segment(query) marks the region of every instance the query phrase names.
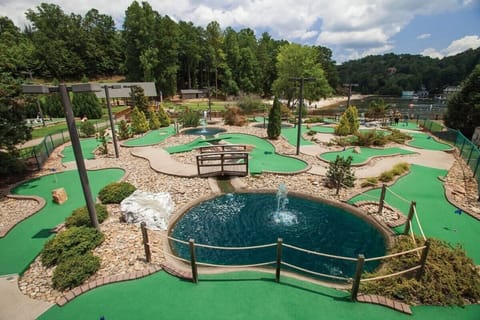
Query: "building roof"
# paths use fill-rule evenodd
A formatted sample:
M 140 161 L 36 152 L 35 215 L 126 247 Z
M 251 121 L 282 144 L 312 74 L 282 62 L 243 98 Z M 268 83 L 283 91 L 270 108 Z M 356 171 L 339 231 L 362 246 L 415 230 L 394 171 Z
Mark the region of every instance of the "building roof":
M 180 90 L 181 94 L 191 94 L 204 93 L 208 93 L 208 89 L 182 89 Z
M 123 98 L 130 97 L 131 89 L 130 87 L 135 86 L 142 87 L 144 91 L 144 95 L 147 97 L 154 97 L 158 96 L 156 88 L 154 82 L 123 82 L 121 83 L 99 83 L 103 87 L 104 85 L 113 86 L 120 86 L 120 88 L 109 88 L 109 94 L 110 98 Z M 97 98 L 105 98 L 105 90 L 95 92 Z

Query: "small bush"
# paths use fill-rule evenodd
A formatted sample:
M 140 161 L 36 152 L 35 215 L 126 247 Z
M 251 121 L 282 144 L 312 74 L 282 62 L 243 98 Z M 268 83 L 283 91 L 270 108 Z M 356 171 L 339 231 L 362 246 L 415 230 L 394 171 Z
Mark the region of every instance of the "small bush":
M 383 182 L 388 182 L 392 181 L 395 175 L 394 174 L 392 171 L 388 171 L 381 173 L 381 174 L 378 179 Z
M 323 122 L 323 118 L 321 117 L 310 117 L 306 119 L 305 118 L 305 123 L 316 123 Z
M 74 227 L 79 227 L 83 226 L 88 227 L 93 227 L 91 223 L 87 207 L 86 206 L 73 210 L 72 215 L 65 220 L 65 224 L 67 228 Z M 95 206 L 98 222 L 101 223 L 108 217 L 108 214 L 106 206 L 101 204 L 95 204 Z
M 387 140 L 386 136 L 380 131 L 372 130 L 368 130 L 370 131 L 362 132 L 357 132 L 355 135 L 357 139 L 356 144 L 360 146 L 383 146 L 386 144 Z
M 391 131 L 391 134 L 385 138 L 389 141 L 401 144 L 403 144 L 406 142 L 404 141 L 410 140 L 413 138 L 407 134 L 400 131 L 401 130 L 393 129 L 388 129 Z
M 19 174 L 25 172 L 27 168 L 24 162 L 13 155 L 10 154 L 5 152 L 0 151 L 0 177 L 7 177 L 13 174 Z
M 404 162 L 403 163 L 399 163 L 395 165 L 391 171 L 392 171 L 394 175 L 399 176 L 408 171 L 410 167 L 410 166 L 408 163 Z
M 308 130 L 306 134 L 309 136 L 314 136 L 316 133 L 316 131 L 312 130 Z
M 94 255 L 90 252 L 73 257 L 58 264 L 58 265 L 53 274 L 52 283 L 54 288 L 61 291 L 79 286 L 100 268 L 100 258 Z
M 80 131 L 83 136 L 89 137 L 94 136 L 96 131 L 93 123 L 89 121 L 85 121 L 81 123 L 80 127 Z
M 243 114 L 254 114 L 252 113 L 263 111 L 265 107 L 262 101 L 259 97 L 248 95 L 250 96 L 245 96 L 240 99 L 238 103 L 238 107 L 243 111 Z
M 160 119 L 157 112 L 150 112 L 149 121 L 149 128 L 152 130 L 160 129 L 161 125 Z
M 114 203 L 118 204 L 124 199 L 132 194 L 137 188 L 131 184 L 127 182 L 115 182 L 108 185 L 101 189 L 98 196 L 102 203 L 107 204 Z
M 184 112 L 181 114 L 180 119 L 181 124 L 182 122 L 183 127 L 195 127 L 199 125 L 200 123 L 200 117 L 199 113 L 186 107 Z
M 233 106 L 228 108 L 227 109 L 224 114 L 224 121 L 226 125 L 239 126 L 243 126 L 247 124 L 247 120 L 245 116 L 241 114 L 241 110 L 239 107 Z
M 363 188 L 367 187 L 371 187 L 376 186 L 378 182 L 378 178 L 376 177 L 370 177 L 361 183 L 361 187 Z
M 52 266 L 72 257 L 82 255 L 94 248 L 102 243 L 104 239 L 104 235 L 95 229 L 86 227 L 72 227 L 63 232 L 60 233 L 46 243 L 41 253 L 41 260 L 43 264 L 48 267 Z
M 121 120 L 119 123 L 119 128 L 118 133 L 120 140 L 124 140 L 132 137 L 132 131 L 130 126 L 125 120 Z

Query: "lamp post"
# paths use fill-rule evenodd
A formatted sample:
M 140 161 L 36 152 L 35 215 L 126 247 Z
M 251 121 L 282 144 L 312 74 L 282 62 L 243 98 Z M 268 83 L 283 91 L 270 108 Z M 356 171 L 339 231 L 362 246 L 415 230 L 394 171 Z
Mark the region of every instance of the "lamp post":
M 302 118 L 303 102 L 303 94 L 304 84 L 306 81 L 309 82 L 316 81 L 316 79 L 314 78 L 306 78 L 300 77 L 302 78 L 291 78 L 288 80 L 292 81 L 297 82 L 295 81 L 300 81 L 300 98 L 298 116 L 297 142 L 296 151 L 296 155 L 299 155 L 300 151 L 301 131 Z
M 122 87 L 119 85 L 103 85 L 102 88 L 104 88 L 107 105 L 108 112 L 111 129 L 113 142 L 115 153 L 116 158 L 119 158 L 119 152 L 118 148 L 114 122 L 110 103 L 109 89 L 119 89 Z
M 53 87 L 38 85 L 23 85 L 23 92 L 29 94 L 44 94 L 52 92 L 60 92 L 62 104 L 65 112 L 67 124 L 72 145 L 83 192 L 92 226 L 98 230 L 100 229 L 96 213 L 95 205 L 93 199 L 91 190 L 81 148 L 80 142 L 77 131 L 68 90 L 75 92 L 90 92 L 97 91 L 96 86 L 88 84 L 72 85 L 71 87 L 67 87 L 64 83 L 57 87 L 53 86 Z

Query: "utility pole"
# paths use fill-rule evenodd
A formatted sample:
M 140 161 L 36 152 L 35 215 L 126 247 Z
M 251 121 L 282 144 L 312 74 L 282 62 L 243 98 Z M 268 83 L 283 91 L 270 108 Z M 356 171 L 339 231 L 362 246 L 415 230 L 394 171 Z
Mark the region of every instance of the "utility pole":
M 122 87 L 119 85 L 105 85 L 101 86 L 103 87 L 105 91 L 105 95 L 107 106 L 110 124 L 111 127 L 112 137 L 115 153 L 116 158 L 119 158 L 119 153 L 117 140 L 116 135 L 115 126 L 112 113 L 111 106 L 110 102 L 109 89 L 119 89 Z
M 296 78 L 290 78 L 289 80 L 294 82 L 299 81 L 300 83 L 300 98 L 298 116 L 298 121 L 297 138 L 296 155 L 299 155 L 300 151 L 301 132 L 302 122 L 303 99 L 303 95 L 304 83 L 307 82 L 312 82 L 317 80 L 314 78 L 310 78 L 298 77 Z
M 349 107 L 350 103 L 351 95 L 352 91 L 352 87 L 358 87 L 359 85 L 355 83 L 347 83 L 343 84 L 344 87 L 348 87 L 348 93 L 347 108 Z

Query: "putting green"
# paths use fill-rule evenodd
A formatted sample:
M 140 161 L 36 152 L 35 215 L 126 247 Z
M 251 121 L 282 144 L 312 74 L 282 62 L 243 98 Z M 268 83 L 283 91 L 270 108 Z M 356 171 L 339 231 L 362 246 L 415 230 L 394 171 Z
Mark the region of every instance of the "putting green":
M 381 306 L 376 305 L 350 302 L 348 293 L 293 279 L 282 277 L 281 283 L 273 282 L 273 275 L 254 272 L 241 272 L 210 276 L 201 276 L 199 285 L 179 280 L 161 271 L 148 277 L 137 280 L 107 285 L 81 295 L 62 307 L 54 306 L 38 318 L 42 320 L 69 319 L 100 319 L 103 315 L 104 319 L 195 319 L 199 320 L 224 319 L 258 319 L 267 320 L 296 319 L 318 319 L 347 320 L 363 318 L 373 320 L 422 319 L 434 319 L 438 320 L 455 318 L 468 320 L 478 319 L 479 305 L 469 306 L 465 308 L 413 307 L 413 316 L 406 315 Z
M 320 133 L 328 133 L 333 134 L 334 132 L 334 127 L 328 126 L 324 126 L 316 125 L 311 127 L 310 130 Z
M 46 206 L 39 212 L 15 226 L 4 238 L 0 238 L 0 254 L 1 258 L 0 269 L 0 275 L 12 274 L 17 273 L 21 274 L 25 271 L 41 250 L 44 244 L 53 234 L 49 231 L 63 221 L 71 214 L 74 209 L 85 206 L 85 202 L 80 182 L 78 171 L 74 170 L 44 176 L 30 180 L 18 186 L 12 190 L 12 194 L 23 195 L 34 195 L 42 197 L 46 200 Z M 96 171 L 89 171 L 88 175 L 91 191 L 94 196 L 98 193 L 101 188 L 109 183 L 119 180 L 124 175 L 124 170 L 120 169 L 104 169 Z M 51 191 L 60 187 L 64 188 L 69 199 L 60 206 L 52 201 Z
M 101 145 L 101 142 L 94 138 L 90 138 L 88 139 L 82 139 L 80 142 L 82 152 L 84 160 L 85 159 L 94 159 L 95 157 L 94 152 L 97 147 Z M 62 163 L 70 162 L 75 160 L 73 149 L 74 148 L 70 145 L 66 146 L 62 152 L 63 157 L 62 159 Z
M 416 201 L 416 207 L 420 222 L 427 237 L 432 237 L 444 240 L 452 245 L 461 244 L 464 248 L 468 256 L 472 258 L 476 264 L 480 264 L 480 250 L 478 250 L 478 234 L 480 234 L 480 224 L 476 219 L 465 213 L 460 215 L 455 213 L 456 208 L 445 199 L 443 184 L 437 177 L 446 175 L 447 171 L 439 169 L 425 167 L 417 165 L 411 165 L 409 174 L 399 179 L 394 185 L 389 187 L 393 192 L 410 201 Z M 397 197 L 391 192 L 387 192 L 385 200 L 388 204 L 398 209 L 406 215 L 408 214 L 410 203 Z M 374 189 L 353 198 L 349 200 L 349 203 L 365 200 L 380 199 L 380 189 Z M 414 233 L 419 235 L 420 233 L 418 226 L 414 218 L 412 221 Z M 404 226 L 397 228 L 396 232 L 403 232 Z
M 405 122 L 401 120 L 400 120 L 398 125 L 391 125 L 388 127 L 395 129 L 405 129 L 418 131 L 422 129 L 421 128 L 416 122 L 408 122 L 408 125 L 405 125 Z
M 336 157 L 339 156 L 346 158 L 349 156 L 353 157 L 352 164 L 355 165 L 362 164 L 367 162 L 370 159 L 374 157 L 401 155 L 415 154 L 415 152 L 410 151 L 396 147 L 383 149 L 360 147 L 361 151 L 359 154 L 354 152 L 355 148 L 348 148 L 343 151 L 327 152 L 320 155 L 320 158 L 325 161 L 331 162 L 335 161 Z
M 439 142 L 433 138 L 429 135 L 424 133 L 409 133 L 409 134 L 413 139 L 405 143 L 413 147 L 430 150 L 439 151 L 446 151 L 454 149 L 451 145 L 444 143 Z
M 281 135 L 292 145 L 296 146 L 297 144 L 298 131 L 298 127 L 294 127 L 296 128 L 282 128 L 281 131 Z M 305 139 L 301 136 L 300 142 L 300 145 L 303 146 L 313 145 L 316 144 L 312 142 Z M 309 128 L 308 130 L 306 126 L 302 126 L 301 131 L 301 135 L 306 133 L 310 130 Z
M 128 140 L 121 144 L 128 147 L 136 147 L 154 145 L 160 143 L 169 137 L 175 134 L 175 129 L 173 125 L 171 126 L 150 131 L 146 134 L 140 137 Z
M 176 153 L 189 152 L 196 148 L 207 146 L 211 145 L 211 142 L 216 142 L 222 139 L 217 138 L 205 139 L 201 137 L 198 137 L 198 138 L 188 143 L 180 145 L 166 147 L 164 148 L 168 153 L 172 154 Z

